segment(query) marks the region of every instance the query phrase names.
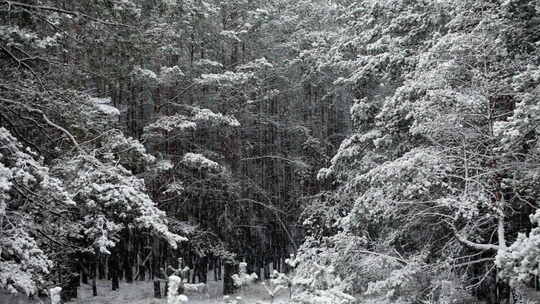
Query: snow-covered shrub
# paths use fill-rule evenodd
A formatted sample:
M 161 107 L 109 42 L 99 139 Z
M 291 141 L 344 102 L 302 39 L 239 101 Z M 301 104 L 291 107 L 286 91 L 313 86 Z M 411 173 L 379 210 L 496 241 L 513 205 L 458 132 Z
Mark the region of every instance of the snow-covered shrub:
M 183 284 L 183 279 L 175 275 L 172 275 L 168 277 L 168 283 L 167 300 L 167 304 L 176 304 L 187 303 L 188 299 L 186 295 L 182 294 L 178 294 L 178 290 L 181 285 Z
M 62 288 L 60 287 L 54 287 L 49 290 L 49 293 L 51 304 L 61 304 L 61 294 Z
M 207 284 L 203 283 L 185 283 L 184 286 L 186 293 L 190 292 L 193 293 L 200 293 L 200 294 L 204 293 L 208 294 L 208 288 Z
M 429 273 L 421 262 L 413 260 L 404 265 L 394 265 L 390 267 L 389 274 L 385 275 L 381 280 L 370 282 L 366 291 L 364 294 L 368 302 L 377 303 L 407 303 L 414 304 L 417 299 L 421 298 L 423 290 L 429 287 L 430 280 L 426 277 Z
M 296 267 L 294 273 L 291 284 L 295 289 L 292 298 L 292 303 L 299 304 L 346 304 L 353 303 L 355 298 L 346 293 L 347 284 L 345 284 L 340 276 L 335 270 L 333 263 L 337 257 L 337 253 L 333 249 L 320 247 L 320 243 L 312 239 L 308 239 L 299 250 L 294 260 L 289 261 L 290 265 Z
M 292 282 L 290 278 L 286 274 L 278 272 L 278 271 L 274 270 L 271 275 L 270 281 L 266 282 L 262 282 L 263 287 L 264 287 L 271 299 L 271 304 L 279 291 L 285 289 L 289 288 L 289 297 L 293 296 L 292 295 Z
M 240 296 L 236 296 L 238 297 L 233 298 L 230 296 L 226 295 L 223 297 L 224 303 L 225 304 L 243 304 L 243 298 Z
M 233 280 L 234 285 L 240 289 L 240 293 L 243 294 L 245 287 L 252 284 L 258 277 L 257 274 L 253 273 L 249 274 L 247 272 L 247 263 L 243 262 L 242 261 L 239 265 L 239 272 L 238 274 L 234 274 L 231 276 Z M 233 300 L 225 301 L 225 303 L 236 304 L 240 304 L 242 303 L 242 299 L 239 295 L 239 297 L 237 297 Z
M 232 275 L 232 278 L 235 286 L 241 288 L 251 284 L 258 278 L 257 274 L 253 273 L 249 274 L 247 272 L 247 263 L 243 262 L 242 261 L 239 265 L 239 273 L 237 274 Z
M 441 280 L 435 281 L 432 285 L 435 292 L 432 292 L 433 296 L 430 300 L 430 302 L 435 302 L 439 304 L 473 304 L 478 303 L 476 299 L 470 295 L 469 291 L 465 289 L 462 282 L 458 280 L 450 280 L 447 278 Z

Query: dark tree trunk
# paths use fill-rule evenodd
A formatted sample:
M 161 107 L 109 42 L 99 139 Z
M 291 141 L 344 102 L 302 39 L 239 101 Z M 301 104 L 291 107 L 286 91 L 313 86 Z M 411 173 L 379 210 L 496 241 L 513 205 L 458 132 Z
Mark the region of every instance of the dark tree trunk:
M 216 281 L 221 280 L 221 262 L 220 258 L 216 257 L 214 261 L 214 280 Z
M 95 276 L 92 280 L 92 292 L 93 296 L 97 296 L 97 284 Z
M 153 280 L 154 288 L 154 297 L 156 298 L 160 298 L 162 297 L 161 292 L 160 279 L 159 281 L 160 271 L 159 251 L 160 247 L 159 240 L 155 238 L 152 242 L 152 272 L 151 272 Z
M 98 278 L 99 280 L 103 280 L 106 279 L 105 263 L 101 260 L 103 260 L 100 255 L 97 263 L 98 267 Z
M 141 281 L 145 281 L 146 277 L 146 266 L 144 265 L 140 265 L 138 266 L 139 270 L 139 274 L 138 275 Z
M 260 256 L 257 256 L 256 267 L 256 273 L 258 277 L 258 280 L 262 280 L 263 278 L 263 272 L 264 262 L 264 258 Z
M 83 284 L 88 284 L 88 276 L 87 272 L 83 270 L 81 273 L 81 280 Z
M 72 273 L 68 274 L 66 279 L 62 287 L 61 296 L 62 302 L 67 302 L 71 300 L 72 299 L 77 298 L 77 287 L 79 286 L 80 278 L 78 274 Z
M 245 259 L 245 263 L 247 264 L 246 269 L 247 273 L 249 274 L 254 272 L 254 266 L 252 254 L 248 253 Z M 251 243 L 250 239 L 249 241 L 248 239 L 248 243 Z
M 97 280 L 98 262 L 98 257 L 94 258 L 93 268 L 92 275 L 92 290 L 93 296 L 97 296 L 97 286 L 96 282 Z
M 263 269 L 264 279 L 270 279 L 271 272 L 270 269 L 270 265 L 268 259 L 265 257 L 263 257 Z
M 231 261 L 225 261 L 224 264 L 224 268 L 223 289 L 223 293 L 224 295 L 228 295 L 233 293 L 235 289 L 234 284 L 232 277 L 232 275 L 236 273 L 237 272 L 236 265 Z
M 82 257 L 79 263 L 80 273 L 81 280 L 83 284 L 88 284 L 88 279 L 89 271 L 87 267 L 83 261 L 85 260 Z
M 127 283 L 132 283 L 133 281 L 133 269 L 132 265 L 133 245 L 133 237 L 131 229 L 127 229 L 125 244 L 126 242 L 126 251 L 124 261 L 124 269 L 125 279 Z
M 161 293 L 161 289 L 160 282 L 158 278 L 155 278 L 153 282 L 154 290 L 154 297 L 156 298 L 160 298 L 162 297 Z
M 503 281 L 501 281 L 497 279 L 495 288 L 491 288 L 493 291 L 490 293 L 495 294 L 490 296 L 495 300 L 492 302 L 497 303 L 502 303 L 505 301 L 510 299 L 511 295 L 511 289 L 509 285 Z
M 133 271 L 132 266 L 128 261 L 127 254 L 126 256 L 126 261 L 124 261 L 124 265 L 125 281 L 128 283 L 132 283 L 133 281 Z
M 109 268 L 111 274 L 112 284 L 112 290 L 116 290 L 119 289 L 119 265 L 118 261 L 117 254 L 114 250 L 113 252 L 110 259 Z
M 203 283 L 207 283 L 208 277 L 207 279 L 208 268 L 207 270 L 208 264 L 206 260 L 204 263 L 200 265 L 199 273 L 198 278 L 199 276 L 199 282 Z

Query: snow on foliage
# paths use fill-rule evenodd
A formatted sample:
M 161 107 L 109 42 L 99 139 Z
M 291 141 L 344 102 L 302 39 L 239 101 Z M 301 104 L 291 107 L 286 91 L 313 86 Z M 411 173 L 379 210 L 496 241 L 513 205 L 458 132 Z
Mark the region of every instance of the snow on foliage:
M 239 127 L 240 123 L 233 117 L 214 112 L 208 109 L 193 108 L 193 116 L 194 114 L 193 120 L 198 123 L 205 123 L 209 125 L 217 126 L 224 125 L 222 126 Z
M 159 173 L 164 172 L 170 170 L 174 168 L 174 165 L 172 161 L 165 159 L 157 161 L 154 164 L 151 168 L 153 171 Z
M 423 268 L 424 264 L 419 261 L 413 261 L 408 262 L 405 266 L 401 266 L 385 267 L 389 273 L 385 275 L 382 279 L 368 283 L 368 287 L 364 294 L 368 300 L 366 303 L 414 303 L 423 288 L 427 288 L 430 281 L 426 279 L 428 272 Z
M 454 2 L 360 1 L 344 7 L 338 23 L 341 27 L 337 40 L 329 51 L 309 50 L 300 53 L 299 59 L 319 68 L 325 67 L 337 74 L 329 82 L 350 92 L 354 104 L 351 108 L 353 134 L 344 140 L 329 167 L 319 170 L 318 179 L 333 187 L 321 195 L 325 201 L 342 207 L 347 216 L 335 220 L 334 226 L 320 224 L 331 222 L 318 199 L 313 199 L 313 215 L 318 211 L 324 215 L 312 216 L 308 224 L 322 226 L 313 235 L 321 238 L 318 255 L 333 256 L 328 264 L 336 267 L 350 290 L 362 294 L 361 303 L 439 303 L 436 293 L 429 295 L 422 291 L 442 284 L 443 278 L 428 268 L 435 266 L 471 279 L 476 276 L 463 268 L 451 269 L 441 261 L 457 259 L 476 262 L 469 251 L 490 250 L 485 256 L 493 257 L 496 252 L 501 278 L 526 282 L 537 269 L 537 231 L 519 223 L 512 217 L 529 211 L 528 205 L 535 205 L 540 180 L 536 168 L 538 157 L 538 69 L 530 58 L 537 58 L 536 50 L 523 56 L 511 48 L 523 42 L 518 38 L 510 38 L 523 32 L 521 17 L 534 15 L 531 3 L 515 1 L 513 8 L 516 20 L 507 19 L 499 6 L 486 2 L 462 1 Z M 371 256 L 340 249 L 338 238 L 366 235 L 373 239 L 370 249 L 377 253 Z M 406 252 L 399 263 L 384 267 L 389 262 L 376 255 L 382 252 L 392 255 Z M 485 285 L 495 266 L 487 259 L 484 263 Z M 522 234 L 505 251 L 503 242 L 513 242 L 519 228 L 531 232 Z M 447 303 L 465 301 L 467 292 L 456 292 L 464 297 L 449 299 Z M 358 270 L 358 264 L 372 266 L 374 271 Z M 422 258 L 424 249 L 430 252 L 429 263 Z M 353 284 L 369 279 L 372 284 Z M 320 47 L 325 44 L 314 39 L 313 43 Z M 358 273 L 357 277 L 348 278 L 347 273 Z M 473 7 L 481 13 L 471 13 Z M 499 222 L 498 245 L 496 234 Z M 302 273 L 315 273 L 306 269 Z M 311 281 L 314 275 L 306 275 Z
M 177 83 L 185 76 L 182 70 L 177 66 L 174 66 L 170 67 L 161 67 L 158 80 L 160 84 L 169 85 L 173 85 Z
M 27 28 L 22 28 L 16 25 L 2 25 L 0 28 L 0 41 L 4 42 L 6 46 L 12 46 L 21 47 L 25 45 L 40 49 L 44 49 L 52 47 L 58 46 L 59 40 L 63 37 L 63 33 L 57 33 L 52 36 L 48 36 L 40 37 L 35 31 L 31 31 Z
M 244 64 L 237 67 L 238 70 L 243 71 L 255 71 L 267 69 L 270 69 L 274 67 L 267 59 L 263 57 L 264 58 L 259 58 L 252 61 Z
M 232 116 L 214 112 L 209 109 L 203 109 L 195 107 L 191 107 L 189 115 L 179 114 L 168 116 L 162 116 L 157 120 L 144 128 L 144 138 L 150 140 L 154 138 L 159 138 L 170 135 L 172 133 L 185 134 L 189 134 L 188 132 L 203 128 L 214 127 L 220 128 L 221 127 L 239 127 L 240 125 L 237 119 Z
M 92 102 L 96 107 L 99 112 L 107 116 L 110 116 L 116 118 L 120 115 L 120 111 L 115 107 L 111 105 L 111 100 L 110 98 L 106 98 L 90 97 L 90 102 Z
M 159 79 L 158 75 L 154 72 L 148 69 L 141 68 L 140 66 L 135 66 L 131 72 L 131 76 L 135 81 L 148 87 L 155 87 L 159 83 Z
M 130 14 L 134 17 L 139 18 L 141 13 L 141 8 L 139 4 L 138 3 L 131 0 L 122 0 L 120 1 L 115 1 L 113 5 L 113 9 L 117 11 L 123 12 L 125 14 Z
M 294 289 L 291 303 L 299 304 L 349 304 L 355 301 L 354 297 L 346 293 L 346 286 L 337 272 L 333 263 L 337 256 L 337 252 L 331 249 L 327 250 L 319 247 L 314 239 L 308 238 L 298 251 L 295 259 L 289 261 L 290 264 L 296 267 L 294 273 L 291 283 Z
M 56 208 L 60 206 L 71 206 L 75 205 L 71 195 L 65 189 L 61 179 L 51 176 L 49 168 L 43 165 L 42 160 L 35 160 L 35 154 L 29 150 L 24 150 L 21 144 L 4 128 L 0 128 L 0 252 L 1 256 L 0 267 L 0 287 L 14 293 L 21 292 L 27 295 L 36 294 L 41 287 L 52 264 L 38 244 L 32 231 L 34 229 L 33 222 L 48 212 L 48 208 Z
M 36 192 L 45 192 L 47 197 L 51 196 L 52 198 L 69 205 L 74 204 L 70 195 L 63 189 L 62 180 L 51 176 L 49 172 L 49 168 L 42 164 L 42 160 L 36 161 L 34 154 L 30 149 L 24 150 L 21 144 L 4 128 L 0 128 L 0 161 L 6 174 L 0 181 L 4 180 L 0 186 L 0 190 L 10 189 L 10 185 L 16 185 L 30 189 Z M 7 168 L 9 168 L 10 173 L 8 175 Z M 6 194 L 5 190 L 1 192 Z
M 190 153 L 186 153 L 181 161 L 188 167 L 194 169 L 207 170 L 213 172 L 218 172 L 222 170 L 222 166 L 217 163 L 207 158 L 202 154 Z
M 237 72 L 227 71 L 221 74 L 202 74 L 200 78 L 195 81 L 201 85 L 214 86 L 231 87 L 247 83 L 254 75 L 253 73 Z
M 511 151 L 519 147 L 527 142 L 528 138 L 531 134 L 540 134 L 537 124 L 540 119 L 540 105 L 539 101 L 540 95 L 540 67 L 533 65 L 528 65 L 526 70 L 513 77 L 512 81 L 512 85 L 517 101 L 513 113 L 504 121 L 499 121 L 494 124 L 494 134 L 499 137 L 506 151 Z
M 9 197 L 8 191 L 12 188 L 12 184 L 10 181 L 11 177 L 11 171 L 7 168 L 3 165 L 5 164 L 0 163 L 0 217 L 6 215 L 7 201 Z M 0 158 L 1 160 L 1 156 L 0 154 Z
M 0 250 L 3 258 L 8 257 L 8 260 L 0 260 L 0 287 L 14 293 L 21 292 L 29 296 L 37 294 L 38 290 L 38 283 L 44 283 L 44 276 L 49 273 L 49 269 L 53 266 L 52 263 L 38 246 L 34 238 L 29 235 L 24 229 L 28 229 L 31 227 L 18 227 L 4 231 L 0 241 Z
M 318 172 L 317 176 L 317 180 L 322 181 L 323 181 L 330 178 L 332 173 L 332 171 L 328 168 L 321 168 Z
M 159 118 L 159 120 L 145 127 L 145 134 L 152 132 L 152 134 L 159 134 L 159 132 L 170 132 L 174 131 L 181 132 L 190 130 L 194 130 L 197 126 L 194 122 L 190 121 L 188 117 L 180 114 L 176 114 L 172 116 L 164 116 Z
M 222 64 L 216 61 L 211 60 L 207 59 L 200 59 L 194 62 L 194 64 L 198 66 L 205 67 L 205 66 L 217 68 L 222 68 L 223 66 Z
M 140 171 L 148 167 L 156 162 L 156 158 L 147 152 L 143 144 L 134 138 L 124 136 L 121 132 L 111 132 L 102 137 L 101 146 L 98 150 L 103 156 L 103 157 L 109 161 L 117 161 L 125 167 L 133 170 Z
M 225 38 L 232 40 L 232 41 L 241 42 L 241 40 L 238 36 L 239 33 L 235 31 L 228 30 L 224 30 L 219 33 L 219 34 Z
M 165 212 L 158 209 L 147 193 L 143 180 L 132 175 L 130 171 L 118 164 L 102 162 L 93 157 L 81 155 L 65 161 L 64 165 L 56 169 L 70 182 L 65 185 L 72 192 L 78 194 L 75 198 L 83 209 L 87 220 L 85 221 L 86 237 L 94 243 L 96 248 L 104 252 L 116 243 L 114 236 L 121 228 L 125 228 L 125 223 L 132 223 L 139 229 L 149 229 L 157 235 L 167 240 L 172 247 L 176 248 L 178 242 L 185 241 L 183 237 L 171 233 L 168 229 Z
M 496 263 L 500 270 L 500 274 L 502 277 L 509 278 L 510 284 L 513 286 L 518 286 L 521 284 L 528 282 L 537 275 L 540 270 L 540 212 L 538 209 L 535 213 L 530 215 L 531 223 L 536 226 L 527 235 L 523 233 L 519 233 L 516 240 L 505 250 L 499 251 L 496 259 Z
M 162 193 L 169 194 L 169 193 L 176 194 L 181 194 L 183 193 L 185 189 L 183 184 L 181 183 L 183 182 L 173 182 L 168 184 L 166 190 Z

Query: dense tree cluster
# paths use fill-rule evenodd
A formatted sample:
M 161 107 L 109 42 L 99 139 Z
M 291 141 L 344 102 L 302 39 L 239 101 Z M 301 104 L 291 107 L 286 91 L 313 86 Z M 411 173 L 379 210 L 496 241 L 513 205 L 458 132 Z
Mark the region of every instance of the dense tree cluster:
M 112 279 L 113 289 L 118 288 L 118 279 L 163 278 L 163 272 L 181 255 L 193 272 L 193 280 L 205 281 L 207 267 L 219 268 L 220 260 L 236 263 L 243 260 L 262 277 L 270 277 L 269 263 L 280 266 L 301 240 L 302 232 L 296 220 L 307 199 L 320 190 L 314 175 L 335 148 L 348 126 L 339 119 L 346 117 L 347 105 L 321 104 L 322 96 L 306 79 L 301 87 L 295 82 L 305 75 L 299 71 L 293 79 L 288 74 L 301 66 L 282 61 L 294 46 L 281 39 L 288 26 L 280 24 L 281 10 L 287 9 L 287 2 L 225 1 L 160 1 L 156 0 L 90 1 L 25 0 L 0 2 L 0 80 L 1 171 L 0 238 L 1 288 L 34 296 L 42 289 L 58 285 L 64 287 L 64 298 L 69 298 L 79 278 Z M 330 110 L 340 116 L 333 119 Z
M 513 294 L 538 285 L 537 195 L 538 141 L 534 124 L 540 86 L 539 78 L 532 75 L 538 71 L 540 34 L 538 30 L 540 6 L 534 1 L 352 1 L 342 5 L 347 8 L 338 21 L 341 27 L 331 50 L 318 57 L 318 64 L 340 72 L 333 82 L 336 87 L 351 91 L 355 99 L 350 111 L 354 131 L 342 144 L 328 167 L 319 172 L 318 178 L 330 186 L 315 201 L 304 223 L 315 231 L 300 253 L 301 261 L 336 268 L 346 283 L 346 291 L 368 303 L 466 303 L 477 303 L 478 298 L 493 303 L 503 302 L 510 296 L 505 284 L 509 283 Z
M 295 269 L 288 281 L 296 303 L 476 303 L 480 300 L 498 304 L 518 291 L 538 286 L 540 240 L 538 122 L 540 118 L 540 3 L 534 0 L 458 1 L 389 0 L 273 1 L 247 0 L 124 0 L 120 1 L 0 0 L 0 288 L 30 295 L 59 284 L 68 293 L 81 280 L 110 278 L 117 289 L 119 277 L 132 280 L 163 277 L 181 256 L 192 271 L 191 281 L 205 282 L 208 268 L 230 270 L 242 260 L 245 273 L 257 272 L 259 278 L 270 278 L 269 262 L 277 269 Z

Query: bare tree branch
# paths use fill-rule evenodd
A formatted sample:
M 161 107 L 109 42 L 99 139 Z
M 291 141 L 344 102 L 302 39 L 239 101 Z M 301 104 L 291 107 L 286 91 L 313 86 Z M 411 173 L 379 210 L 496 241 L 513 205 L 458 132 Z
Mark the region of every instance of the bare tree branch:
M 39 11 L 45 11 L 54 12 L 67 15 L 82 17 L 89 20 L 99 23 L 112 26 L 123 27 L 131 27 L 128 25 L 105 21 L 80 12 L 67 10 L 55 7 L 48 6 L 42 5 L 35 5 L 29 4 L 13 1 L 2 0 L 0 3 L 7 4 L 9 8 L 14 7 L 26 8 L 27 9 Z
M 43 111 L 31 107 L 23 103 L 8 99 L 0 97 L 1 102 L 13 104 L 21 106 L 27 110 L 29 112 L 34 113 L 40 115 L 45 122 L 50 126 L 58 130 L 67 136 L 73 144 L 77 151 L 81 152 L 82 150 L 79 145 L 78 143 L 72 134 L 64 128 L 58 125 L 51 121 Z

